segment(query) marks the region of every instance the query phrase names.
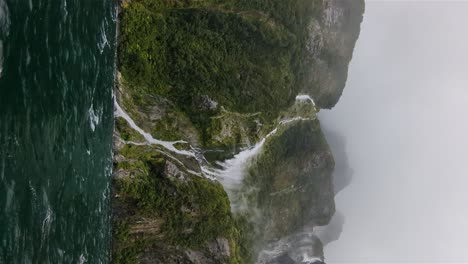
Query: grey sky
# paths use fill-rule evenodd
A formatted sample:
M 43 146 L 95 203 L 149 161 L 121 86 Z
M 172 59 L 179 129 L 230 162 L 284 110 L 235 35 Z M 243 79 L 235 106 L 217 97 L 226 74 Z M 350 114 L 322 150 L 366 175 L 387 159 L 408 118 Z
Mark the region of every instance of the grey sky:
M 428 1 L 407 1 L 367 2 L 361 33 L 350 68 L 347 86 L 339 103 L 332 111 L 321 111 L 320 118 L 323 124 L 345 137 L 350 165 L 354 171 L 352 184 L 338 194 L 336 199 L 337 207 L 346 217 L 341 239 L 326 246 L 325 254 L 329 263 L 468 263 L 468 2 Z

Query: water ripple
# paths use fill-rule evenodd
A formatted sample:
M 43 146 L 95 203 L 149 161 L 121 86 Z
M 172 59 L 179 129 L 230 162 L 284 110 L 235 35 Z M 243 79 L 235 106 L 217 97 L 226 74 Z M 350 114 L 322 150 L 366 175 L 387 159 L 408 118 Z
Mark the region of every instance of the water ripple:
M 9 33 L 10 23 L 9 12 L 8 7 L 5 1 L 4 0 L 0 0 L 0 77 L 1 79 L 3 70 L 4 52 L 4 46 L 3 42 L 7 37 Z
M 112 91 L 114 78 L 115 42 L 115 1 L 103 1 L 98 4 L 94 1 L 68 0 L 51 1 L 47 0 L 21 1 L 0 0 L 0 70 L 2 74 L 0 81 L 0 263 L 109 263 L 110 235 L 109 195 L 112 164 L 112 140 L 113 118 Z

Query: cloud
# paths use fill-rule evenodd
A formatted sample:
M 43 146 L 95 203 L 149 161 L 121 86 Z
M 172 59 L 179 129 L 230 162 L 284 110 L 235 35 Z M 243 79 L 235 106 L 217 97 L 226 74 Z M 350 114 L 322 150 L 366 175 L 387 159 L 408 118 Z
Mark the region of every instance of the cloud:
M 329 263 L 427 263 L 468 262 L 466 250 L 466 239 L 468 235 L 468 168 L 465 164 L 468 156 L 468 38 L 467 24 L 468 2 L 455 2 L 389 1 L 385 2 L 367 2 L 363 25 L 350 68 L 348 82 L 341 100 L 333 110 L 320 112 L 320 120 L 325 126 L 345 137 L 350 167 L 354 170 L 352 183 L 336 196 L 337 207 L 346 218 L 340 239 L 327 245 L 324 251 Z

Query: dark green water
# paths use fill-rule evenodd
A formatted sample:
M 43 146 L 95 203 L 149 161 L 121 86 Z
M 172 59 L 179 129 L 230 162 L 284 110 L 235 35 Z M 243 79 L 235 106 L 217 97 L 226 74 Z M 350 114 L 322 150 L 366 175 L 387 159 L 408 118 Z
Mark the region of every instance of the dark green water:
M 111 155 L 113 120 L 112 88 L 114 77 L 115 31 L 115 2 L 111 0 L 0 0 L 0 243 L 0 263 L 108 263 L 110 242 L 109 201 L 110 178 L 112 164 Z

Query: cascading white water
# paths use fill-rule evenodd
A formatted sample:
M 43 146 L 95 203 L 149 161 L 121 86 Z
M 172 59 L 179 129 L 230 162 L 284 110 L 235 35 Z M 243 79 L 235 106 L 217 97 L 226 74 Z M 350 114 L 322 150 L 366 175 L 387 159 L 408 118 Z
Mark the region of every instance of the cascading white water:
M 207 172 L 215 176 L 223 185 L 225 189 L 229 191 L 233 191 L 238 190 L 241 186 L 244 178 L 245 170 L 248 164 L 248 161 L 257 155 L 261 150 L 267 138 L 273 135 L 277 132 L 279 126 L 282 126 L 292 122 L 299 121 L 313 120 L 316 117 L 307 117 L 298 116 L 281 120 L 276 128 L 269 133 L 259 142 L 252 147 L 247 149 L 240 152 L 231 159 L 217 164 L 223 168 L 219 170 L 204 168 Z M 309 95 L 301 94 L 296 97 L 296 102 L 302 102 L 311 103 L 315 107 L 314 101 Z
M 125 119 L 131 128 L 138 132 L 139 134 L 143 136 L 148 144 L 154 145 L 158 145 L 162 146 L 168 150 L 178 154 L 189 156 L 196 157 L 195 153 L 191 151 L 177 149 L 174 145 L 180 143 L 188 143 L 182 140 L 176 141 L 165 141 L 156 139 L 150 134 L 146 132 L 137 125 L 134 121 L 120 106 L 116 99 L 114 101 L 115 112 L 114 113 L 115 117 L 121 117 Z
M 126 142 L 135 145 L 149 144 L 152 145 L 159 145 L 174 153 L 188 156 L 195 157 L 199 163 L 203 174 L 206 177 L 214 180 L 218 180 L 229 193 L 239 190 L 242 185 L 246 168 L 247 168 L 248 162 L 260 152 L 266 140 L 273 135 L 277 133 L 279 127 L 295 121 L 313 120 L 315 117 L 308 118 L 300 116 L 280 120 L 277 127 L 270 132 L 255 145 L 240 152 L 232 158 L 222 162 L 217 162 L 221 169 L 213 168 L 200 153 L 194 151 L 193 146 L 191 151 L 177 149 L 174 145 L 178 143 L 182 143 L 186 144 L 187 142 L 182 140 L 176 141 L 165 141 L 156 139 L 150 134 L 146 132 L 136 124 L 134 120 L 124 111 L 115 98 L 114 102 L 115 110 L 115 117 L 121 117 L 125 119 L 131 128 L 132 128 L 145 138 L 146 143 L 130 142 Z M 295 98 L 297 102 L 303 102 L 312 103 L 315 107 L 314 100 L 308 95 L 299 95 Z
M 216 163 L 221 169 L 215 168 L 208 163 L 201 153 L 192 148 L 190 151 L 177 149 L 174 145 L 178 143 L 188 143 L 185 141 L 165 141 L 156 139 L 137 125 L 134 121 L 120 106 L 115 99 L 115 117 L 121 117 L 126 120 L 130 127 L 143 136 L 146 142 L 126 142 L 126 143 L 138 145 L 159 145 L 172 152 L 197 158 L 204 177 L 219 181 L 230 196 L 232 210 L 237 211 L 242 210 L 247 205 L 236 200 L 235 193 L 240 190 L 243 185 L 244 177 L 250 161 L 260 153 L 267 139 L 276 134 L 279 128 L 292 122 L 299 121 L 313 120 L 317 117 L 309 117 L 297 116 L 283 119 L 278 122 L 278 126 L 253 146 L 243 150 L 230 159 Z M 299 233 L 283 239 L 274 244 L 271 248 L 263 250 L 260 254 L 260 264 L 262 258 L 267 259 L 283 254 L 287 252 L 297 260 L 306 263 L 312 263 L 323 260 L 318 257 L 314 256 L 313 252 L 315 235 L 312 229 L 308 230 L 304 230 Z M 306 103 L 310 103 L 315 107 L 313 99 L 307 95 L 298 95 L 295 102 Z M 168 153 L 164 153 L 176 160 L 177 159 Z M 200 175 L 201 174 L 191 171 L 189 172 Z
M 267 138 L 276 133 L 277 129 L 276 128 L 268 134 L 259 142 L 251 148 L 246 149 L 242 151 L 237 154 L 232 158 L 223 162 L 219 162 L 218 165 L 220 165 L 222 169 L 213 169 L 206 167 L 203 168 L 205 171 L 218 179 L 226 190 L 231 191 L 239 189 L 241 187 L 244 176 L 244 172 L 249 160 L 254 157 L 259 153 L 263 146 Z

